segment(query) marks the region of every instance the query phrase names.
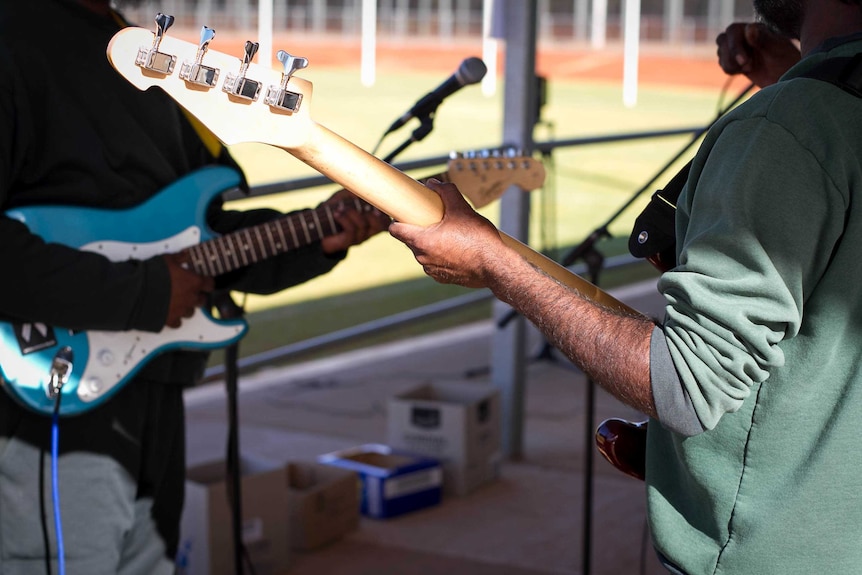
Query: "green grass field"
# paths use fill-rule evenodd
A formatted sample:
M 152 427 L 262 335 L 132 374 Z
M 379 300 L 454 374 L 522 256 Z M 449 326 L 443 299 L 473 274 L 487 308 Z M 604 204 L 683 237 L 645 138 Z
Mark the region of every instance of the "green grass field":
M 251 330 L 241 345 L 241 355 L 249 355 L 327 333 L 464 293 L 463 289 L 438 285 L 424 275 L 407 248 L 384 233 L 351 250 L 349 257 L 331 273 L 275 295 L 265 297 L 249 296 L 244 299 Z M 548 165 L 545 189 L 531 193 L 531 246 L 552 256 L 565 253 L 624 206 L 690 139 L 688 135 L 558 149 Z M 723 98 L 718 92 L 691 88 L 664 89 L 640 87 L 637 107 L 625 108 L 620 84 L 561 81 L 549 77 L 547 102 L 534 135 L 538 142 L 702 126 L 712 121 Z M 313 119 L 366 150 L 372 149 L 385 128 L 418 98 L 439 84 L 439 73 L 391 74 L 379 72 L 374 87 L 361 86 L 358 70 L 310 69 L 301 75 L 315 85 L 311 113 Z M 423 141 L 412 145 L 398 161 L 499 146 L 502 136 L 502 85 L 495 96 L 485 97 L 478 86 L 469 86 L 447 100 L 437 111 L 433 132 Z M 242 144 L 231 148 L 253 185 L 315 175 L 314 171 L 281 150 L 255 144 Z M 266 206 L 286 210 L 314 206 L 336 189 L 335 185 L 231 202 L 233 208 Z M 608 227 L 613 238 L 597 246 L 606 256 L 623 252 L 634 217 L 649 198 L 650 189 Z M 402 143 L 416 126 L 412 123 L 385 139 L 377 154 L 382 157 Z M 488 317 L 488 305 L 440 321 L 455 323 Z M 496 222 L 499 207 L 495 201 L 481 212 Z M 423 323 L 412 330 L 426 331 L 443 326 Z M 675 171 L 670 171 L 657 182 L 664 183 Z

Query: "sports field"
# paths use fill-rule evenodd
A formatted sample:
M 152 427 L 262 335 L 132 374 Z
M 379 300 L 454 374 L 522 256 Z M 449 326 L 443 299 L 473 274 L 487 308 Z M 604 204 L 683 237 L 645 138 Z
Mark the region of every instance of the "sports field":
M 711 48 L 668 50 L 645 49 L 641 52 L 637 106 L 622 105 L 622 49 L 613 47 L 599 52 L 573 46 L 538 49 L 537 72 L 547 78 L 547 99 L 535 132 L 535 141 L 544 142 L 705 126 L 713 120 L 718 110 L 745 88 L 743 79 L 729 80 L 718 68 Z M 376 82 L 370 88 L 360 83 L 360 48 L 357 40 L 294 38 L 275 38 L 274 47 L 309 59 L 309 67 L 296 74 L 314 83 L 311 118 L 370 152 L 386 128 L 418 99 L 447 78 L 467 56 L 482 56 L 480 43 L 377 44 Z M 273 347 L 427 303 L 458 291 L 442 290 L 424 276 L 407 248 L 384 233 L 353 249 L 349 257 L 331 273 L 274 296 L 246 298 L 251 321 L 265 341 L 247 340 L 249 353 Z M 532 192 L 531 246 L 548 254 L 562 254 L 615 214 L 691 139 L 688 135 L 557 149 L 548 163 L 545 189 Z M 498 51 L 498 81 L 494 95 L 484 95 L 481 86 L 468 86 L 446 100 L 435 113 L 433 133 L 397 158 L 403 160 L 495 147 L 501 144 L 503 108 L 502 76 L 504 52 Z M 283 151 L 256 144 L 241 144 L 232 149 L 253 185 L 311 175 L 315 172 Z M 285 210 L 313 206 L 336 189 L 335 185 L 233 202 L 237 207 L 268 206 Z M 619 239 L 605 247 L 617 251 L 649 193 L 645 193 L 609 225 L 611 235 Z M 407 139 L 417 124 L 412 122 L 384 140 L 376 155 L 383 157 Z M 209 48 L 229 53 L 240 52 L 245 38 L 223 34 Z M 495 202 L 481 211 L 496 222 L 498 206 Z M 659 185 L 674 175 L 671 170 L 658 180 Z

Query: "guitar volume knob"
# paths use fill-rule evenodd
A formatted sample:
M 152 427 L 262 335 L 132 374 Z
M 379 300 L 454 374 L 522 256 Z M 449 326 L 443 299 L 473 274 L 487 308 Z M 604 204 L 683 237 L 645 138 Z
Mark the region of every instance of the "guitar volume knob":
M 86 401 L 98 396 L 102 392 L 103 386 L 103 381 L 98 377 L 92 376 L 85 379 L 79 389 L 79 396 L 81 399 Z
M 113 364 L 115 360 L 115 357 L 112 351 L 108 349 L 103 349 L 98 353 L 97 358 L 99 363 L 103 366 L 109 366 Z

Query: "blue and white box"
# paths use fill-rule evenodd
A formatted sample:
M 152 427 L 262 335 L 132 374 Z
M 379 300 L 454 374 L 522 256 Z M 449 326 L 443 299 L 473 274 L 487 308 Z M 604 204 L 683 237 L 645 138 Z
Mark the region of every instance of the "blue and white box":
M 439 504 L 442 496 L 443 473 L 439 461 L 433 458 L 403 451 L 397 451 L 384 444 L 366 444 L 318 456 L 318 462 L 353 470 L 359 474 L 361 485 L 361 495 L 360 512 L 367 517 L 376 518 L 388 518 Z

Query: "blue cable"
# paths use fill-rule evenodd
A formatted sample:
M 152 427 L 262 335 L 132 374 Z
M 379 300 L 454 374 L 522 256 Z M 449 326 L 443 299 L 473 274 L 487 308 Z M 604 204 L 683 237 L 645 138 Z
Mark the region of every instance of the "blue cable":
M 52 480 L 52 494 L 57 552 L 59 575 L 65 575 L 65 559 L 60 506 L 58 472 L 59 414 L 60 394 L 58 393 L 52 420 L 51 470 Z

